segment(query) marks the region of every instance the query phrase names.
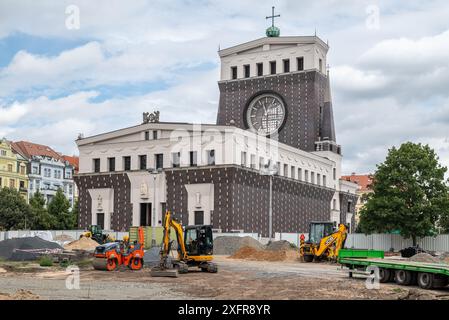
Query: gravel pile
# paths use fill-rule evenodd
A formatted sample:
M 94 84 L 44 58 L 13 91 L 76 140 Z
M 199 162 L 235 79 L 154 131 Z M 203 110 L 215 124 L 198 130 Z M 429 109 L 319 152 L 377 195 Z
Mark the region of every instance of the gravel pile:
M 281 240 L 279 241 L 275 241 L 271 242 L 267 245 L 266 249 L 271 251 L 288 250 L 293 249 L 290 243 L 291 242 L 289 242 L 285 240 Z
M 294 250 L 289 249 L 285 250 L 272 250 L 264 249 L 262 250 L 250 247 L 243 247 L 234 254 L 228 258 L 235 259 L 239 259 L 261 261 L 298 261 L 299 257 L 299 252 Z
M 243 237 L 235 236 L 221 236 L 214 239 L 214 254 L 219 255 L 231 255 L 235 253 L 240 249 L 244 247 L 248 247 L 262 250 L 265 247 L 260 242 L 251 237 L 247 236 Z
M 441 254 L 438 257 L 438 259 L 440 262 L 441 263 L 449 264 L 449 253 L 445 252 Z
M 62 247 L 56 243 L 44 240 L 38 237 L 25 237 L 23 238 L 17 238 L 0 241 L 0 257 L 7 260 L 20 261 L 30 260 L 34 260 L 38 258 L 38 254 L 21 250 L 25 250 L 48 249 L 62 249 Z
M 427 253 L 418 253 L 410 258 L 409 257 L 410 261 L 418 262 L 431 263 L 439 263 L 440 261 L 439 259 Z

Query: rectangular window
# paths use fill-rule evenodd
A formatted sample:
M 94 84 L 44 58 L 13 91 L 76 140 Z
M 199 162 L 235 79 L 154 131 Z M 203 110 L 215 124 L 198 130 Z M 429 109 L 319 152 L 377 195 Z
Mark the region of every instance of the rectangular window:
M 327 175 L 323 175 L 323 186 L 326 186 L 327 185 L 326 176 Z
M 9 180 L 10 184 L 10 188 L 15 188 L 15 180 L 14 179 L 11 179 Z
M 158 131 L 157 130 L 153 130 L 152 134 L 153 136 L 153 140 L 157 140 L 158 138 Z
M 190 166 L 197 166 L 197 152 L 195 151 L 190 151 L 189 156 L 189 160 Z
M 259 76 L 263 76 L 263 63 L 257 63 L 257 75 Z
M 256 156 L 253 154 L 251 154 L 250 159 L 250 167 L 253 169 L 257 168 L 256 167 Z
M 215 165 L 215 150 L 210 150 L 206 151 L 207 153 L 207 164 L 210 165 Z
M 277 170 L 276 174 L 280 175 L 281 173 L 281 163 L 278 161 L 276 164 L 277 168 L 276 166 Z
M 142 170 L 146 170 L 147 168 L 147 156 L 145 155 L 139 155 L 139 169 Z
M 249 78 L 250 76 L 250 65 L 244 65 L 244 76 L 245 78 Z
M 262 158 L 261 156 L 259 159 L 259 170 L 260 170 L 264 169 L 265 165 L 263 156 Z
M 100 173 L 100 159 L 96 158 L 98 159 L 93 159 L 93 162 L 94 172 L 98 173 L 99 171 Z M 46 168 L 45 171 L 47 170 Z
M 245 152 L 241 152 L 241 166 L 246 166 L 247 162 L 247 153 Z
M 34 166 L 32 168 L 32 173 L 34 174 L 38 174 L 38 167 Z
M 271 61 L 270 64 L 270 74 L 276 74 L 276 61 Z
M 1 150 L 1 154 L 2 156 L 6 156 L 7 153 L 6 150 Z
M 333 199 L 333 206 L 332 204 L 333 208 L 331 209 L 336 210 L 336 199 Z
M 114 172 L 115 170 L 115 159 L 114 157 L 112 158 L 108 158 L 108 171 L 110 172 Z
M 295 179 L 296 170 L 294 166 L 291 166 L 291 178 L 294 179 Z
M 348 201 L 347 206 L 347 212 L 350 213 L 351 212 L 351 208 L 352 202 L 350 201 Z
M 286 73 L 290 72 L 290 59 L 284 59 L 283 62 L 283 72 Z
M 69 185 L 69 194 L 72 195 L 73 191 L 73 186 L 71 185 Z
M 19 181 L 19 185 L 21 189 L 24 189 L 25 187 L 25 182 L 23 181 Z
M 163 154 L 157 154 L 156 153 L 155 158 L 156 169 L 162 169 L 163 167 Z
M 237 79 L 237 68 L 238 67 L 234 66 L 232 68 L 231 66 L 231 71 L 232 79 Z
M 322 72 L 323 72 L 322 59 L 319 59 L 319 71 Z
M 172 153 L 172 167 L 177 168 L 175 167 L 180 167 L 180 152 L 174 152 L 176 153 Z
M 26 173 L 26 167 L 24 166 L 20 166 L 20 173 L 23 175 L 27 174 Z
M 304 180 L 305 182 L 309 182 L 309 171 L 307 170 L 305 170 L 304 175 Z
M 11 172 L 13 171 L 13 165 L 12 164 L 8 164 L 8 171 Z
M 149 136 L 149 131 L 145 131 L 145 140 L 149 140 L 150 134 Z
M 333 179 L 336 180 L 336 168 L 333 168 Z
M 126 171 L 130 171 L 131 169 L 131 157 L 129 156 L 124 156 L 123 159 L 123 170 Z
M 313 172 L 311 172 L 311 183 L 314 184 L 315 184 L 315 173 Z
M 302 169 L 300 168 L 298 168 L 298 180 L 302 180 Z
M 288 168 L 288 164 L 284 164 L 283 171 L 284 169 L 283 173 L 285 177 L 288 177 L 288 170 L 289 172 Z
M 304 58 L 302 57 L 298 57 L 297 60 L 297 70 L 299 71 L 303 71 L 304 69 Z
M 317 174 L 317 184 L 320 185 L 321 185 L 321 175 L 319 174 Z

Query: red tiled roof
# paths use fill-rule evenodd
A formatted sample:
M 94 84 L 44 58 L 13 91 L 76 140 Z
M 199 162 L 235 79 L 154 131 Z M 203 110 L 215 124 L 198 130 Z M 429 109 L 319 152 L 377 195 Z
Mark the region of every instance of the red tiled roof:
M 63 159 L 69 162 L 74 168 L 75 172 L 78 172 L 79 166 L 79 157 L 77 156 L 70 156 L 62 155 Z
M 16 142 L 13 142 L 11 145 L 14 150 L 15 151 L 28 158 L 32 157 L 33 156 L 45 156 L 60 160 L 62 159 L 61 155 L 59 154 L 51 148 L 45 145 L 42 145 L 29 142 L 25 141 L 20 141 Z
M 346 176 L 342 176 L 341 179 L 343 180 L 350 181 L 356 183 L 361 187 L 359 191 L 368 191 L 372 190 L 371 185 L 373 181 L 373 178 L 371 174 L 361 175 L 356 175 L 354 172 L 353 174 Z

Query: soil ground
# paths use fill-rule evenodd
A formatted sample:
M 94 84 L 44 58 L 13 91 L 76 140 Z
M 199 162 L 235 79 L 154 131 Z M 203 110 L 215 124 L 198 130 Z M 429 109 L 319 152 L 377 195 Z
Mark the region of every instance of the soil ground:
M 230 259 L 225 256 L 214 256 L 220 270 L 215 274 L 201 272 L 194 269 L 189 274 L 181 275 L 177 278 L 152 278 L 148 269 L 135 272 L 126 269 L 114 272 L 97 271 L 88 265 L 82 267 L 80 273 L 80 289 L 67 290 L 66 283 L 67 274 L 64 269 L 57 267 L 41 267 L 35 264 L 0 262 L 0 299 L 26 299 L 30 298 L 49 299 L 338 299 L 342 300 L 365 299 L 449 299 L 449 288 L 438 290 L 423 290 L 416 287 L 404 287 L 393 284 L 382 284 L 379 290 L 370 290 L 365 287 L 365 279 L 352 279 L 335 264 L 322 263 L 280 262 L 271 262 Z

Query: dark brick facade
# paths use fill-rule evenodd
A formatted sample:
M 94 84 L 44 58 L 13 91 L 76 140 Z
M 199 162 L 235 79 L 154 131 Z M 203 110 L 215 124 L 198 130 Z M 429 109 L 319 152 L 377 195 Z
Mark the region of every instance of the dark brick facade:
M 339 195 L 340 203 L 340 221 L 346 223 L 346 216 L 348 212 L 352 214 L 352 216 L 350 228 L 350 232 L 354 232 L 355 228 L 355 219 L 356 211 L 355 209 L 358 198 L 358 195 L 342 192 L 341 191 Z M 348 211 L 348 203 L 351 202 L 350 208 L 349 212 Z
M 74 178 L 79 190 L 79 201 L 80 209 L 79 228 L 86 229 L 92 220 L 92 199 L 87 189 L 110 188 L 114 189 L 114 202 L 113 213 L 111 213 L 111 229 L 115 231 L 128 231 L 130 226 L 132 226 L 132 218 L 133 206 L 131 202 L 131 183 L 126 173 L 119 173 L 115 174 L 102 174 L 80 175 L 75 176 Z
M 287 118 L 285 123 L 278 135 L 278 141 L 309 152 L 315 151 L 315 142 L 320 140 L 323 133 L 329 138 L 334 138 L 329 136 L 333 129 L 333 119 L 323 120 L 323 109 L 325 105 L 325 95 L 328 84 L 327 77 L 317 71 L 296 72 L 277 75 L 225 81 L 219 83 L 220 97 L 217 124 L 222 125 L 229 125 L 232 119 L 236 127 L 247 129 L 245 122 L 245 115 L 246 107 L 253 98 L 261 93 L 272 92 L 280 96 L 286 104 Z M 322 126 L 330 126 L 325 128 Z
M 188 224 L 187 207 L 187 191 L 184 184 L 209 183 L 214 183 L 214 210 L 211 214 L 211 223 L 214 228 L 227 232 L 233 230 L 243 230 L 247 232 L 255 232 L 268 237 L 269 181 L 269 177 L 260 175 L 252 170 L 235 166 L 224 166 L 222 167 L 166 170 L 167 186 L 167 208 L 173 211 L 175 216 L 184 224 Z M 330 203 L 335 191 L 331 189 L 277 176 L 273 180 L 273 232 L 308 232 L 309 221 L 330 221 Z

